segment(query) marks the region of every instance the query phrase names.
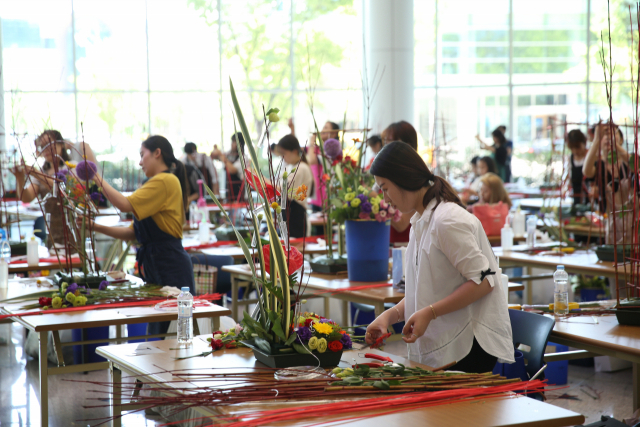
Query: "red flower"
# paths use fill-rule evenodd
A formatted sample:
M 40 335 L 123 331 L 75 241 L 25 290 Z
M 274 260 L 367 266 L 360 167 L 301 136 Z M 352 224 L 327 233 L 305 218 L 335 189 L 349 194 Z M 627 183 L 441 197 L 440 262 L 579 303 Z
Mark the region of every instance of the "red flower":
M 339 154 L 336 158 L 337 161 L 342 161 L 343 157 L 342 154 L 343 153 Z
M 211 341 L 211 346 L 214 351 L 217 350 L 221 349 L 224 345 L 221 339 L 215 339 Z
M 349 172 L 348 168 L 345 167 L 343 170 L 343 171 L 345 174 L 349 174 Z
M 354 169 L 357 165 L 357 162 L 355 160 L 351 160 L 351 164 Z
M 351 161 L 351 157 L 350 156 L 347 156 L 344 158 L 344 162 L 347 163 Z
M 40 306 L 42 307 L 47 306 L 51 306 L 52 304 L 52 298 L 42 297 L 40 297 L 38 301 Z
M 297 248 L 291 246 L 288 255 L 283 243 L 283 248 L 288 261 L 288 274 L 291 275 L 300 268 L 303 264 L 304 260 L 302 255 Z M 270 270 L 270 257 L 271 253 L 269 244 L 263 246 L 263 254 L 265 261 L 265 267 L 268 273 Z
M 333 352 L 337 352 L 343 349 L 343 345 L 340 340 L 335 340 L 337 341 L 332 341 L 328 343 L 328 349 L 332 351 Z
M 332 163 L 332 167 L 335 166 L 340 163 L 340 161 L 336 159 L 336 161 L 335 159 Z
M 216 331 L 212 333 L 214 336 L 218 334 L 222 334 L 221 335 L 224 333 L 220 331 Z
M 306 327 L 310 327 L 310 326 L 313 321 L 313 319 L 306 319 L 304 325 Z
M 229 349 L 234 348 L 238 347 L 237 346 L 236 342 L 235 341 L 231 341 L 231 342 L 225 344 L 225 348 Z

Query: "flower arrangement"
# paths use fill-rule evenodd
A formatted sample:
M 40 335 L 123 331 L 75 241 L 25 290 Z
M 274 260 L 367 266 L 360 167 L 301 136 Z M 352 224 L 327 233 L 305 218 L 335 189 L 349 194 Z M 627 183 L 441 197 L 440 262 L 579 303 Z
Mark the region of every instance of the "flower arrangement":
M 298 326 L 296 330 L 292 324 L 292 328 L 297 336 L 293 344 L 294 349 L 299 353 L 304 354 L 316 351 L 324 354 L 327 350 L 331 352 L 338 352 L 344 350 L 352 349 L 352 343 L 350 335 L 331 319 L 327 319 L 316 314 L 306 312 L 300 316 L 296 320 Z
M 212 348 L 212 352 L 219 350 L 223 348 L 229 349 L 233 348 L 237 348 L 237 341 L 238 337 L 242 336 L 243 328 L 240 324 L 236 324 L 236 326 L 230 329 L 226 332 L 218 331 L 213 332 L 212 337 L 206 339 L 210 344 Z

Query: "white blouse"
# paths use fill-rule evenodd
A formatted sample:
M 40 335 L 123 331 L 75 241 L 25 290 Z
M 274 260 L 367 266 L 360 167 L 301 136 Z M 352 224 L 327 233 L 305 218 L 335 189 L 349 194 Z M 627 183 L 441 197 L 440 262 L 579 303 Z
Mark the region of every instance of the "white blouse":
M 428 205 L 422 215 L 416 213 L 410 220 L 412 226 L 406 256 L 405 320 L 417 311 L 447 297 L 468 280 L 481 283 L 481 273 L 489 268 L 497 274 L 487 276 L 490 285 L 495 288 L 490 293 L 466 307 L 454 312 L 439 316 L 430 322 L 425 334 L 409 346 L 409 359 L 435 367 L 462 360 L 471 350 L 474 337 L 486 352 L 497 357 L 500 363 L 514 363 L 514 349 L 508 307 L 497 261 L 481 224 L 477 218 L 455 203 L 441 202 L 433 212 L 436 202 L 435 198 Z

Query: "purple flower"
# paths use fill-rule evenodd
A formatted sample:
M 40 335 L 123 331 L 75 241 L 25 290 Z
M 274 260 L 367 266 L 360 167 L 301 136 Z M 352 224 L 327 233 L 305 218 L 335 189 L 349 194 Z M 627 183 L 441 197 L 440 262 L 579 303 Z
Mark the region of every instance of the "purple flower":
M 54 175 L 55 179 L 59 180 L 65 183 L 67 182 L 67 178 L 66 174 L 61 171 L 54 173 Z
M 332 323 L 334 322 L 330 319 L 328 319 L 324 318 L 326 319 L 321 319 L 319 323 Z
M 311 331 L 308 327 L 304 326 L 298 329 L 297 334 L 298 336 L 295 341 L 297 343 L 305 343 L 305 344 L 310 340 L 312 336 L 312 332 Z
M 95 201 L 99 202 L 103 200 L 103 197 L 101 193 L 96 191 L 96 192 L 91 193 L 91 198 L 94 202 Z
M 87 181 L 93 179 L 97 171 L 97 165 L 91 161 L 83 160 L 77 164 L 75 170 L 76 170 L 76 174 L 81 181 Z
M 347 350 L 352 348 L 352 342 L 350 336 L 347 334 L 343 334 L 342 338 L 340 340 L 343 345 L 343 349 Z
M 342 154 L 342 148 L 340 142 L 336 139 L 331 138 L 324 142 L 324 151 L 326 156 L 332 159 L 336 158 Z
M 361 211 L 365 213 L 370 213 L 372 209 L 372 206 L 370 202 L 366 201 L 362 203 L 361 202 L 360 208 L 361 206 Z
M 72 292 L 70 293 L 75 293 L 75 292 L 78 288 L 78 287 L 77 283 L 71 283 L 67 288 L 66 293 Z
M 105 280 L 101 282 L 98 289 L 101 291 L 105 290 L 106 289 L 108 285 L 108 281 Z
M 362 203 L 367 202 L 368 200 L 367 196 L 363 194 L 358 194 L 360 195 L 356 195 L 358 196 L 356 197 L 360 199 Z

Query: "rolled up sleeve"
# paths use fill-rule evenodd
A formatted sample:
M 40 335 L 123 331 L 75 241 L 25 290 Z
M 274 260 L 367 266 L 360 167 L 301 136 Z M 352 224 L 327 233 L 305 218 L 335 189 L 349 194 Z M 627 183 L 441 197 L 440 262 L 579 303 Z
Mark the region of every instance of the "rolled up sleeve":
M 468 280 L 472 280 L 477 284 L 481 283 L 482 272 L 490 268 L 490 262 L 478 243 L 476 230 L 474 224 L 468 221 L 462 220 L 456 216 L 441 218 L 440 227 L 436 229 L 437 243 L 438 247 L 451 263 L 460 273 L 464 277 Z M 489 280 L 489 284 L 493 287 L 495 284 L 493 280 Z

